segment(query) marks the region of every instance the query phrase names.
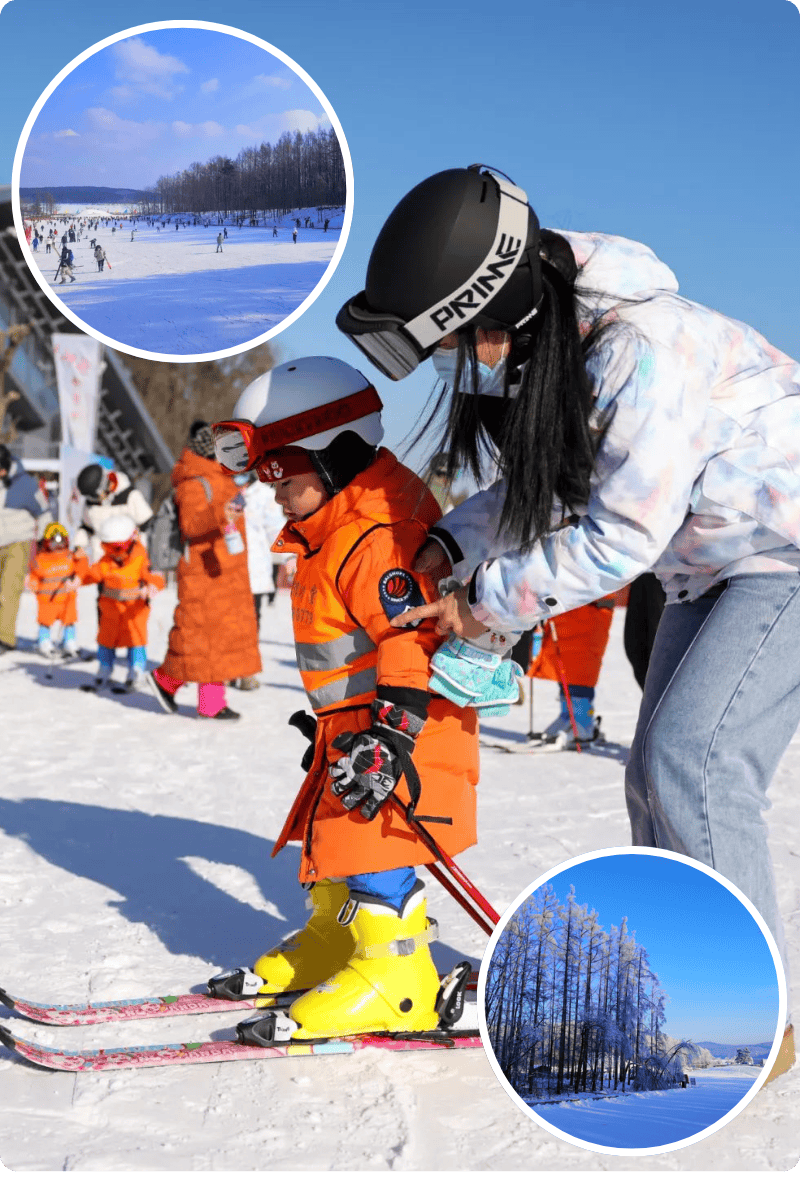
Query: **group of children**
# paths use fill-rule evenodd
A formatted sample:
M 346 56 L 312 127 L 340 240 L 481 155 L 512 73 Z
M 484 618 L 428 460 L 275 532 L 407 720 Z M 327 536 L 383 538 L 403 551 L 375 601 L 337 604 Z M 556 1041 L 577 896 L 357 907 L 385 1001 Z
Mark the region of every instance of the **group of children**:
M 98 668 L 94 685 L 99 689 L 110 681 L 117 648 L 127 648 L 129 670 L 126 685 L 135 690 L 146 690 L 146 646 L 151 597 L 165 586 L 163 576 L 150 570 L 148 553 L 140 540 L 136 524 L 128 514 L 120 513 L 107 517 L 100 529 L 101 558 L 92 564 L 82 547 L 71 549 L 68 531 L 61 523 L 53 522 L 48 526 L 33 558 L 25 586 L 36 594 L 38 607 L 38 651 L 50 659 L 59 654 L 52 628 L 61 625 L 60 647 L 62 656 L 68 658 L 79 655 L 75 628 L 77 620 L 77 590 L 83 584 L 98 584 Z

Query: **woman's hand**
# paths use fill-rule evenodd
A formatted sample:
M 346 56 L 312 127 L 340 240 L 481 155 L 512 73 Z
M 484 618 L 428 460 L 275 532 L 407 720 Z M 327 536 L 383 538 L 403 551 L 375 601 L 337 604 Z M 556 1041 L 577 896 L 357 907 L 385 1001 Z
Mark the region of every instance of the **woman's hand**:
M 428 540 L 418 551 L 414 561 L 414 569 L 415 573 L 428 574 L 436 582 L 452 574 L 452 566 L 443 547 L 434 540 Z
M 486 626 L 474 618 L 468 604 L 468 589 L 464 586 L 432 603 L 409 609 L 395 617 L 391 622 L 393 627 L 402 628 L 414 625 L 425 619 L 436 618 L 435 630 L 438 634 L 446 636 L 453 632 L 456 636 L 474 639 L 487 632 Z

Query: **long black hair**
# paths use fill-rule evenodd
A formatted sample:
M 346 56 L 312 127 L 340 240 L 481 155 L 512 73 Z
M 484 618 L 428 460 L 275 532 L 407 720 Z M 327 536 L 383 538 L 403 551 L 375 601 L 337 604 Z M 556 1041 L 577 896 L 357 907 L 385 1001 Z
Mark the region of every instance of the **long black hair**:
M 554 504 L 560 503 L 565 516 L 587 503 L 596 451 L 607 423 L 592 422 L 593 390 L 585 361 L 610 326 L 600 318 L 583 337 L 579 327 L 582 299 L 592 294 L 578 287 L 579 271 L 565 238 L 543 230 L 542 255 L 543 300 L 536 316 L 511 334 L 511 349 L 506 362 L 504 395 L 479 395 L 475 328 L 469 325 L 459 333 L 454 390 L 442 385 L 429 416 L 412 441 L 417 444 L 444 413 L 447 419 L 435 450 L 448 453 L 447 480 L 453 480 L 459 471 L 468 470 L 480 484 L 488 461 L 494 461 L 506 482 L 506 493 L 499 528 L 515 545 L 528 549 L 551 530 Z

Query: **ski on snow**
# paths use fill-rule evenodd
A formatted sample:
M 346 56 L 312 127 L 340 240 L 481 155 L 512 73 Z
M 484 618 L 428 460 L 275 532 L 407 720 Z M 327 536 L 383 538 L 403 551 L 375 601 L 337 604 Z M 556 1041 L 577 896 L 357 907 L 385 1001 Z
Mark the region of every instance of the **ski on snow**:
M 368 1048 L 396 1051 L 445 1050 L 480 1048 L 482 1044 L 477 1031 L 437 1030 L 429 1033 L 373 1034 L 307 1042 L 285 1041 L 268 1046 L 250 1045 L 231 1040 L 216 1040 L 144 1046 L 131 1046 L 93 1050 L 74 1050 L 46 1047 L 16 1036 L 5 1027 L 0 1026 L 0 1041 L 30 1062 L 51 1069 L 72 1072 L 113 1070 L 272 1058 L 284 1058 L 315 1055 L 347 1054 Z
M 156 996 L 129 1000 L 103 1000 L 95 1002 L 62 1004 L 33 1002 L 13 995 L 0 988 L 0 1002 L 18 1015 L 45 1025 L 66 1026 L 92 1025 L 110 1022 L 226 1012 L 230 1011 L 288 1007 L 303 991 L 254 996 L 232 1000 L 208 994 L 189 994 Z M 473 991 L 477 988 L 477 973 L 473 972 L 467 980 L 466 989 Z
M 0 1042 L 28 1061 L 50 1069 L 73 1072 L 152 1067 L 191 1063 L 210 1063 L 243 1059 L 284 1058 L 296 1056 L 345 1054 L 371 1047 L 386 1050 L 448 1050 L 482 1047 L 477 1027 L 477 1004 L 471 1001 L 467 1008 L 465 995 L 474 978 L 469 962 L 462 962 L 441 979 L 435 1006 L 439 1021 L 436 1029 L 419 1032 L 383 1032 L 335 1036 L 315 1039 L 291 1038 L 301 1030 L 288 1012 L 275 1006 L 262 1009 L 237 1024 L 236 1038 L 149 1045 L 135 1045 L 97 1049 L 71 1049 L 47 1047 L 16 1035 L 8 1028 L 0 1025 Z M 236 1000 L 227 1003 L 231 1009 L 242 1009 L 242 1000 L 251 1011 L 257 1009 L 253 999 Z M 4 1001 L 18 1001 L 3 995 Z
M 43 1024 L 62 1026 L 79 1026 L 121 1021 L 254 1009 L 262 1007 L 288 1005 L 296 995 L 257 996 L 234 1001 L 205 994 L 168 995 L 128 1000 L 111 1000 L 87 1003 L 67 1004 L 38 1003 L 12 996 L 0 988 L 0 1002 L 19 1015 Z

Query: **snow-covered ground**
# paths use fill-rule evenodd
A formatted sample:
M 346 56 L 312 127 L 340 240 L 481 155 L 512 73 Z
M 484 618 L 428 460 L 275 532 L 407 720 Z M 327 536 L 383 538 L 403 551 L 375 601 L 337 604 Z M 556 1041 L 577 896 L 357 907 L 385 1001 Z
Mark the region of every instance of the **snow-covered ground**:
M 56 248 L 48 256 L 43 243 L 32 257 L 48 286 L 88 327 L 121 344 L 159 354 L 192 355 L 236 348 L 266 333 L 292 313 L 314 289 L 332 260 L 341 232 L 341 212 L 327 230 L 300 227 L 297 243 L 292 242 L 293 216 L 317 218 L 316 210 L 305 210 L 278 220 L 278 237 L 274 239 L 272 226 L 237 226 L 229 219 L 225 225 L 228 235 L 218 253 L 216 238 L 222 228 L 213 221 L 208 227 L 182 224 L 176 231 L 174 218 L 160 230 L 138 218 L 131 242 L 132 223 L 124 219 L 113 235 L 110 227 L 82 233 L 81 241 L 69 244 L 75 257 L 74 282 L 53 282 L 59 262 L 63 223 L 57 222 Z M 94 237 L 104 248 L 110 263 L 99 273 L 90 242 Z M 52 223 L 44 220 L 45 234 Z
M 731 1111 L 751 1087 L 760 1070 L 755 1066 L 736 1066 L 691 1070 L 696 1086 L 650 1092 L 619 1093 L 600 1098 L 589 1098 L 551 1103 L 528 1102 L 540 1118 L 564 1132 L 594 1145 L 622 1148 L 649 1148 L 678 1142 L 708 1128 Z
M 179 692 L 180 715 L 167 716 L 147 697 L 88 696 L 74 688 L 90 676 L 86 667 L 65 667 L 48 683 L 45 663 L 30 650 L 36 621 L 33 597 L 25 593 L 20 618 L 21 650 L 0 660 L 1 773 L 0 814 L 0 946 L 3 950 L 2 987 L 41 1002 L 138 996 L 197 988 L 217 969 L 247 962 L 306 917 L 296 880 L 297 858 L 292 850 L 271 861 L 271 847 L 299 781 L 303 739 L 284 721 L 305 703 L 295 666 L 287 595 L 262 614 L 262 688 L 252 693 L 230 691 L 229 701 L 244 717 L 236 724 L 197 721 L 191 688 Z M 787 1170 L 798 1162 L 800 1073 L 796 1070 L 764 1089 L 728 1126 L 693 1147 L 647 1158 L 611 1157 L 563 1142 L 519 1110 L 496 1079 L 483 1052 L 370 1052 L 335 1059 L 267 1061 L 73 1076 L 36 1069 L 0 1047 L 0 1159 L 13 1170 L 578 1170 Z M 623 614 L 618 612 L 597 696 L 610 746 L 594 751 L 529 757 L 483 749 L 478 846 L 456 860 L 501 912 L 537 877 L 571 856 L 629 842 L 620 763 L 633 730 L 640 695 L 621 649 Z M 776 776 L 769 828 L 781 902 L 797 964 L 800 741 L 794 741 Z M 35 1026 L 0 1009 L 0 1022 L 43 1043 L 77 1048 L 198 1038 L 232 1029 L 224 1015 L 68 1030 Z M 441 969 L 468 955 L 478 964 L 486 939 L 460 908 L 431 880 L 431 912 L 439 919 L 441 938 L 433 952 Z M 155 600 L 148 653 L 155 662 L 163 653 L 174 600 L 170 591 Z M 536 682 L 536 725 L 548 723 L 555 707 L 555 686 Z M 80 638 L 91 646 L 94 639 L 93 588 L 81 590 Z M 528 704 L 492 725 L 498 731 L 527 730 Z

